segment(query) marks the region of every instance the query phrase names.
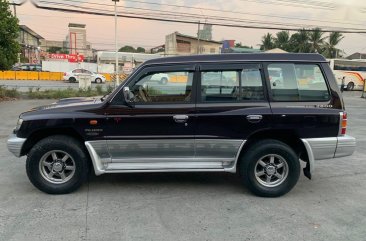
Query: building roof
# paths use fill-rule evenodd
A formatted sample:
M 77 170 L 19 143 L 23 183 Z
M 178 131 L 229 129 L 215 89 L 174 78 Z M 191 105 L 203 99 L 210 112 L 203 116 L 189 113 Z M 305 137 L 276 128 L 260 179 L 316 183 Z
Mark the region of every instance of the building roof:
M 291 53 L 261 53 L 239 54 L 231 54 L 219 54 L 199 55 L 181 56 L 169 57 L 165 57 L 157 59 L 150 60 L 145 63 L 148 64 L 156 64 L 177 63 L 200 62 L 239 62 L 248 61 L 252 62 L 261 61 L 280 61 L 313 62 L 328 62 L 322 55 L 318 54 Z
M 86 24 L 71 23 L 69 23 L 68 27 L 84 28 L 86 27 Z
M 20 29 L 28 33 L 38 39 L 44 39 L 44 38 L 28 27 L 29 26 L 23 25 L 19 25 Z
M 231 47 L 229 48 L 228 48 L 221 50 L 225 53 L 257 53 L 262 52 L 261 50 L 257 49 L 241 47 Z
M 354 59 L 366 59 L 366 53 L 365 53 L 356 52 L 346 57 L 346 59 L 351 59 L 349 60 Z
M 182 34 L 178 32 L 173 33 L 177 35 L 175 36 L 178 36 L 192 39 L 197 40 L 198 40 L 198 38 L 193 36 Z M 207 42 L 219 44 L 221 45 L 223 43 L 218 41 L 208 40 L 200 39 L 200 41 L 205 42 Z
M 287 51 L 283 50 L 280 48 L 276 48 L 272 49 L 265 51 L 267 53 L 289 53 Z
M 145 62 L 145 61 L 161 57 L 161 55 L 157 54 L 136 53 L 125 52 L 118 52 L 119 60 L 125 62 L 130 62 L 133 60 L 137 62 Z M 98 59 L 102 61 L 115 61 L 115 52 L 102 51 L 98 51 Z

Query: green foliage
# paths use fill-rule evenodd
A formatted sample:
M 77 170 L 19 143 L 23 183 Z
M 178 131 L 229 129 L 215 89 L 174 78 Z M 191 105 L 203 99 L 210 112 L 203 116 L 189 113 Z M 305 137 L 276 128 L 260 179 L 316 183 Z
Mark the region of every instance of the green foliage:
M 20 52 L 20 47 L 17 41 L 19 33 L 18 19 L 12 15 L 9 6 L 8 2 L 5 0 L 0 0 L 0 70 L 7 70 L 11 68 L 17 61 L 19 50 Z
M 145 53 L 145 49 L 141 47 L 137 47 L 137 49 L 134 48 L 134 47 L 126 45 L 126 46 L 123 47 L 119 49 L 119 52 L 124 52 L 139 53 Z
M 344 37 L 341 33 L 337 32 L 332 32 L 327 36 L 324 37 L 324 32 L 322 32 L 320 28 L 315 28 L 311 30 L 302 29 L 296 32 L 291 35 L 288 31 L 283 31 L 277 32 L 275 38 L 269 33 L 265 34 L 262 38 L 261 50 L 269 50 L 275 48 L 279 48 L 289 52 L 304 53 L 319 53 L 324 55 L 325 57 L 330 58 L 340 57 L 342 51 L 336 48 L 336 47 Z
M 0 86 L 0 100 L 8 98 L 16 98 L 20 96 L 20 94 L 17 90 L 16 88 L 8 89 L 2 86 Z

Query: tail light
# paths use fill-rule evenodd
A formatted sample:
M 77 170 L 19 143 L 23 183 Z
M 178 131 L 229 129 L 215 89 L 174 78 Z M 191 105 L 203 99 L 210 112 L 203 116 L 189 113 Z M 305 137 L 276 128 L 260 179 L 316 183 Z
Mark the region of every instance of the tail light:
M 65 71 L 64 76 L 66 76 L 67 75 Z
M 347 123 L 347 113 L 345 112 L 340 112 L 340 122 L 339 135 L 341 136 L 346 135 Z

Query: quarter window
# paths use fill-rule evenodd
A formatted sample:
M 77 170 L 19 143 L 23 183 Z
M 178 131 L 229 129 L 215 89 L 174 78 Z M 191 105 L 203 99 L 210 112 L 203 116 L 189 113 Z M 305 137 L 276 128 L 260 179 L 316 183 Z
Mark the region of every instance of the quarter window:
M 284 64 L 268 64 L 268 70 L 273 99 L 277 101 L 324 101 L 329 99 L 329 93 L 325 79 L 318 65 L 310 64 L 293 64 L 288 63 Z
M 201 73 L 201 100 L 204 102 L 235 102 L 245 100 L 263 100 L 264 98 L 262 80 L 261 74 L 259 69 L 244 69 L 241 71 L 209 71 Z
M 156 72 L 154 73 L 149 73 L 140 78 L 138 82 L 137 82 L 130 88 L 135 97 L 135 103 L 168 103 L 187 102 L 191 102 L 191 97 L 193 76 L 193 72 Z

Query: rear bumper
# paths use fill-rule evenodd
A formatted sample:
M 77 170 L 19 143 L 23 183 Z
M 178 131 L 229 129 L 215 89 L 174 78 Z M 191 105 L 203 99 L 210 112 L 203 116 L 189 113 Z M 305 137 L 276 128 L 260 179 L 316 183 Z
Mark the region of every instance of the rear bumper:
M 314 167 L 314 161 L 318 160 L 334 158 L 348 156 L 352 155 L 355 150 L 356 146 L 356 140 L 354 137 L 346 135 L 346 136 L 335 137 L 319 138 L 302 139 L 302 143 L 303 142 L 306 148 L 309 160 L 310 167 L 310 171 L 313 171 Z
M 21 152 L 23 145 L 26 140 L 27 139 L 22 138 L 18 138 L 15 134 L 11 134 L 8 139 L 7 144 L 8 150 L 12 153 L 17 157 L 19 157 L 21 156 Z

